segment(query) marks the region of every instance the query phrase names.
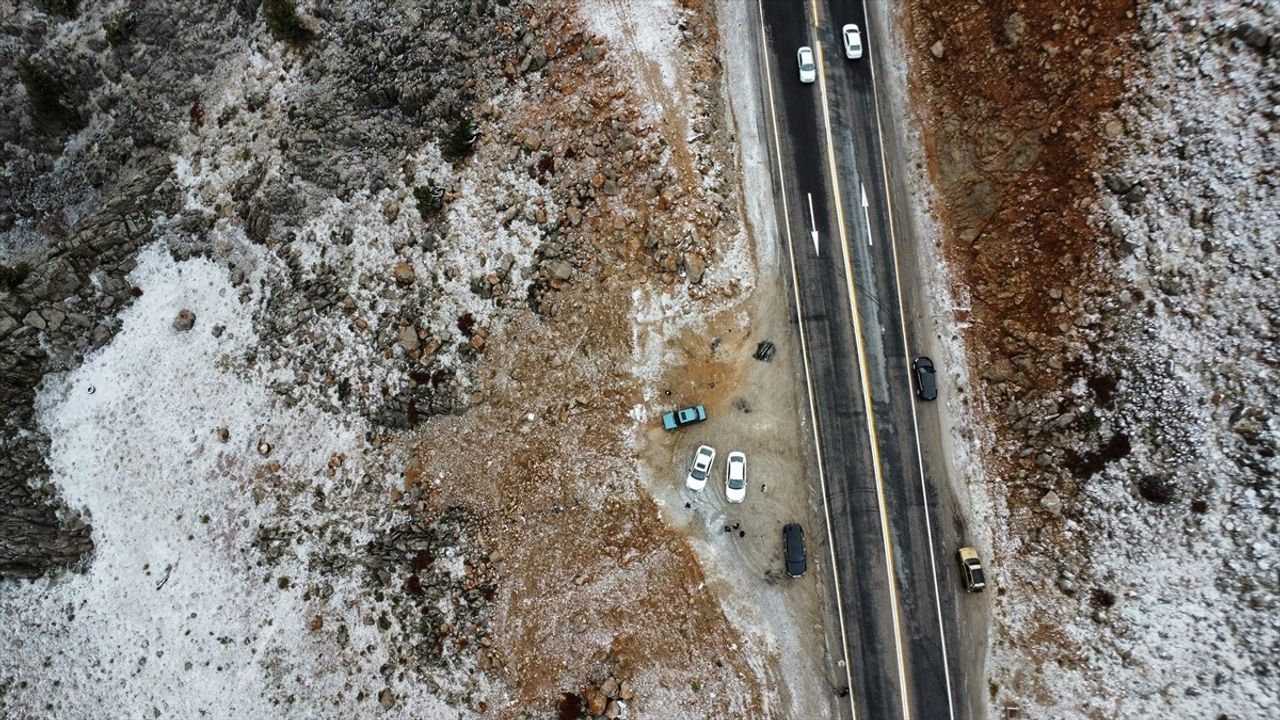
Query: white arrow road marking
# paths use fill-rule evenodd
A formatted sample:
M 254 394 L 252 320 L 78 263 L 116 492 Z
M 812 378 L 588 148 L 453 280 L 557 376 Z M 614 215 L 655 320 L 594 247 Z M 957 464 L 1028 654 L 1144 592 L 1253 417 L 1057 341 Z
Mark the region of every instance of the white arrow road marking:
M 873 245 L 870 220 L 869 215 L 869 204 L 866 192 L 865 191 L 865 186 L 860 183 L 861 193 L 861 202 L 864 212 L 866 223 L 868 242 L 869 246 Z
M 820 254 L 818 239 L 818 232 L 816 229 L 816 222 L 814 213 L 811 193 L 807 194 L 811 224 L 811 235 L 815 250 L 815 254 Z

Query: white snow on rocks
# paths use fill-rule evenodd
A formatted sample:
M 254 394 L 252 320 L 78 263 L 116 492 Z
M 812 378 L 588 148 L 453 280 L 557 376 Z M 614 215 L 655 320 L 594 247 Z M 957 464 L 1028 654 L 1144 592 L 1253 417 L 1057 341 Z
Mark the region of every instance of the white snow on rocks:
M 1109 325 L 1092 363 L 1117 376 L 1115 411 L 1100 413 L 1101 435 L 1124 435 L 1132 449 L 1084 482 L 1078 522 L 1067 521 L 1068 535 L 1077 546 L 1060 558 L 1017 570 L 1046 588 L 1042 594 L 1003 598 L 996 615 L 1015 645 L 997 643 L 992 678 L 1001 685 L 1034 687 L 1019 678 L 1036 666 L 1040 691 L 1018 699 L 1029 716 L 1058 718 L 1271 717 L 1280 714 L 1280 678 L 1275 667 L 1280 640 L 1280 545 L 1276 541 L 1280 498 L 1276 449 L 1280 438 L 1277 325 L 1280 314 L 1280 206 L 1276 201 L 1276 15 L 1252 3 L 1187 4 L 1172 1 L 1143 6 L 1140 25 L 1149 68 L 1129 80 L 1128 97 L 1113 119 L 1125 129 L 1109 150 L 1092 221 L 1102 246 L 1114 245 L 1118 255 L 1116 292 L 1105 314 Z M 1054 629 L 1073 650 L 1058 658 L 1029 657 L 1017 643 L 1046 617 L 1074 616 Z M 1012 539 L 1003 554 L 1016 561 L 1017 547 Z
M 252 371 L 237 366 L 236 358 L 258 341 L 226 270 L 202 258 L 175 262 L 162 247 L 144 249 L 131 279 L 145 293 L 121 314 L 122 330 L 109 344 L 72 373 L 46 379 L 37 401 L 41 419 L 53 442 L 49 459 L 54 480 L 70 505 L 84 508 L 94 527 L 96 551 L 82 574 L 68 573 L 27 584 L 6 586 L 0 605 L 0 675 L 11 679 L 4 702 L 9 711 L 63 717 L 164 717 L 311 717 L 332 711 L 346 716 L 371 706 L 356 693 L 376 693 L 386 684 L 376 671 L 384 652 L 378 630 L 360 617 L 370 609 L 352 573 L 332 577 L 326 598 L 306 594 L 319 580 L 309 566 L 306 546 L 285 555 L 267 583 L 251 545 L 260 522 L 279 508 L 255 500 L 263 483 L 300 481 L 309 485 L 285 511 L 305 515 L 316 492 L 357 502 L 364 473 L 380 486 L 396 480 L 365 464 L 364 426 L 304 406 L 287 408 Z M 438 716 L 446 707 L 427 694 L 406 690 L 393 716 Z M 369 649 L 364 663 L 309 626 L 315 616 L 348 627 L 350 648 Z M 198 318 L 191 332 L 172 328 L 173 316 L 186 307 Z M 347 455 L 339 473 L 325 473 L 335 452 Z M 369 535 L 351 522 L 351 543 L 359 546 Z M 270 463 L 279 464 L 280 474 L 263 473 Z M 226 328 L 217 338 L 210 329 L 217 324 Z

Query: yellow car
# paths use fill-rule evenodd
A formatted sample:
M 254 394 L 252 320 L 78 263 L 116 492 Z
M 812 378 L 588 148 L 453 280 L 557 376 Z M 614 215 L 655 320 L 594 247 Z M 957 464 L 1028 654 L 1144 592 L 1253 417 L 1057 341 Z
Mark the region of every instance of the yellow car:
M 958 550 L 958 555 L 967 592 L 982 592 L 985 587 L 985 580 L 984 573 L 978 552 L 974 547 L 963 547 Z

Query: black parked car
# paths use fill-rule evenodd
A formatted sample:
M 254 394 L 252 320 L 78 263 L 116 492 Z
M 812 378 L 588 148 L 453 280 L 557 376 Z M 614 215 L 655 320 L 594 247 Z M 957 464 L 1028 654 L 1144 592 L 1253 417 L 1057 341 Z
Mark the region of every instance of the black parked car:
M 913 366 L 916 384 L 916 394 L 919 399 L 932 402 L 937 396 L 937 389 L 934 364 L 930 358 L 921 356 L 914 361 Z
M 792 523 L 783 527 L 784 552 L 786 571 L 793 578 L 801 577 L 807 571 L 807 561 L 803 529 L 799 524 Z

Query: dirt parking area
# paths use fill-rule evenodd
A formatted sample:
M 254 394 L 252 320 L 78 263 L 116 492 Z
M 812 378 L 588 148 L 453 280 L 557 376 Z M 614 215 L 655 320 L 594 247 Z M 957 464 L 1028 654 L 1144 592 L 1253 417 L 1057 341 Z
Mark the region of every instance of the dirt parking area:
M 658 380 L 650 404 L 655 412 L 700 403 L 707 407 L 708 421 L 667 434 L 658 423 L 649 428 L 642 457 L 648 470 L 645 485 L 671 526 L 678 529 L 697 554 L 708 582 L 731 621 L 763 651 L 761 672 L 778 678 L 788 717 L 828 717 L 834 688 L 843 684 L 843 676 L 827 647 L 823 629 L 834 611 L 824 601 L 829 569 L 820 495 L 805 473 L 809 450 L 808 425 L 801 422 L 808 409 L 801 391 L 798 346 L 779 278 L 766 271 L 752 296 L 742 306 L 708 318 L 705 328 L 687 329 L 668 344 L 663 365 L 670 369 Z M 784 524 L 799 522 L 805 529 L 810 572 L 796 580 L 784 572 L 781 535 Z M 736 450 L 747 456 L 747 498 L 741 505 L 728 502 L 725 492 L 726 456 Z M 704 444 L 717 448 L 716 460 L 706 488 L 698 493 L 685 487 L 685 477 L 697 446 Z M 772 342 L 776 353 L 767 361 L 754 359 L 761 342 Z M 660 321 L 651 330 L 662 334 Z

